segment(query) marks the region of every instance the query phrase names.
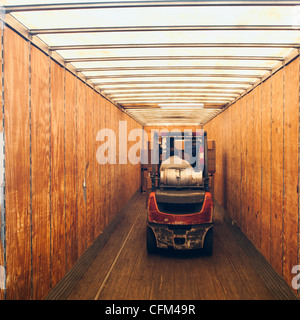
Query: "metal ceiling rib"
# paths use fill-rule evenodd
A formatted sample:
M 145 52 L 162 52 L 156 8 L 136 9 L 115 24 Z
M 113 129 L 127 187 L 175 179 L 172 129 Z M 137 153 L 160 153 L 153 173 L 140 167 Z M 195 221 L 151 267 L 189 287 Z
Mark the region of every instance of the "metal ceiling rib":
M 8 24 L 14 29 L 15 21 L 21 25 L 27 38 L 36 44 L 42 44 L 44 50 L 60 61 L 115 104 L 144 125 L 163 124 L 203 124 L 237 99 L 269 76 L 300 53 L 300 1 L 239 1 L 235 0 L 219 1 L 214 0 L 206 1 L 75 1 L 65 4 L 61 0 L 45 1 L 7 0 L 4 5 Z M 166 102 L 177 104 L 177 108 L 163 109 Z M 190 102 L 204 107 L 190 106 Z M 196 12 L 198 6 L 202 10 Z
M 157 85 L 166 84 L 171 84 L 175 85 L 179 83 L 180 84 L 188 84 L 186 83 L 193 84 L 226 84 L 231 85 L 236 84 L 240 84 L 249 85 L 253 84 L 253 80 L 252 82 L 246 81 L 237 81 L 233 80 L 225 81 L 219 81 L 213 80 L 215 81 L 207 80 L 182 80 L 178 81 L 174 80 L 174 81 L 170 80 L 166 81 L 160 81 L 158 82 L 155 80 L 151 81 L 123 81 L 125 82 L 117 81 L 119 82 L 113 81 L 105 81 L 97 82 L 93 83 L 97 86 L 112 85 L 136 85 L 153 84 Z
M 221 26 L 200 25 L 196 26 L 146 26 L 142 27 L 138 26 L 124 27 L 95 27 L 63 28 L 41 29 L 32 29 L 29 31 L 31 35 L 46 34 L 76 33 L 93 33 L 116 32 L 142 32 L 161 31 L 159 32 L 168 31 L 225 31 L 231 30 L 240 31 L 244 30 L 253 31 L 300 31 L 300 26 L 290 25 L 277 25 L 279 26 L 269 25 L 266 26 L 262 25 L 253 26 L 243 25 L 237 26 L 233 25 L 231 26 L 227 25 Z
M 134 56 L 130 57 L 126 56 L 120 57 L 114 56 L 116 57 L 94 57 L 72 58 L 65 58 L 66 63 L 83 62 L 94 62 L 117 61 L 150 61 L 148 60 L 155 61 L 160 60 L 164 61 L 183 60 L 183 61 L 188 60 L 216 60 L 220 61 L 225 60 L 225 61 L 230 60 L 257 61 L 284 61 L 284 56 L 251 56 L 247 55 L 243 56 L 232 56 L 234 55 L 226 56 L 218 56 L 214 55 L 208 56 L 193 56 L 187 55 L 189 56 Z
M 226 0 L 222 1 L 209 0 L 205 1 L 129 1 L 107 2 L 94 2 L 84 3 L 86 2 L 78 3 L 49 3 L 14 5 L 10 5 L 5 6 L 6 12 L 10 13 L 13 12 L 38 11 L 55 10 L 94 9 L 117 8 L 134 8 L 141 7 L 145 8 L 150 7 L 168 7 L 197 6 L 268 6 L 286 6 L 297 5 L 300 3 L 297 1 L 280 1 L 260 0 L 248 1 Z
M 160 92 L 156 93 L 152 91 L 153 92 L 141 93 L 125 93 L 111 94 L 110 96 L 114 98 L 129 98 L 140 97 L 144 98 L 147 97 L 147 98 L 154 97 L 177 97 L 181 96 L 196 97 L 236 97 L 237 95 L 238 94 L 215 93 L 211 93 L 211 92 L 203 94 L 196 92 L 186 92 L 186 93 L 181 91 L 177 92 L 169 92 L 171 93 Z
M 51 46 L 50 49 L 51 51 L 64 50 L 84 50 L 99 49 L 103 50 L 112 49 L 135 49 L 144 48 L 148 49 L 153 48 L 298 48 L 300 47 L 299 43 L 150 43 L 140 44 L 134 43 L 129 44 L 107 44 L 75 45 L 71 45 Z
M 144 71 L 163 70 L 227 70 L 239 70 L 250 71 L 248 70 L 254 71 L 252 70 L 259 71 L 271 71 L 272 69 L 273 68 L 266 67 L 262 67 L 258 66 L 254 67 L 248 66 L 158 66 L 146 67 L 148 66 L 141 67 L 133 66 L 131 67 L 108 67 L 100 68 L 102 67 L 91 68 L 85 67 L 87 68 L 78 68 L 76 69 L 80 72 L 88 72 L 95 71 L 100 72 L 115 71 L 129 71 L 134 70 L 136 71 L 140 70 Z
M 130 78 L 159 77 L 166 77 L 170 78 L 183 77 L 191 78 L 198 77 L 211 77 L 232 78 L 254 78 L 256 79 L 261 77 L 261 75 L 254 75 L 234 74 L 149 74 L 145 73 L 143 74 L 134 74 L 106 75 L 96 75 L 88 76 L 85 78 L 90 79 L 96 79 L 117 78 Z

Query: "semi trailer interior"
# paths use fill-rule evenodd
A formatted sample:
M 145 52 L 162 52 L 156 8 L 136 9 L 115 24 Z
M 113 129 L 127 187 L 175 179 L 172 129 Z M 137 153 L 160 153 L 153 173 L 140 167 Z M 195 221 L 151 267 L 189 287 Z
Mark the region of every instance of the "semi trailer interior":
M 300 200 L 299 193 L 300 171 L 300 99 L 300 1 L 238 0 L 185 1 L 127 1 L 1 0 L 0 5 L 0 211 L 0 300 L 83 299 L 298 299 L 300 295 Z M 193 202 L 193 192 L 197 193 L 197 201 L 210 193 L 214 214 L 214 252 L 207 256 L 173 255 L 169 253 L 147 255 L 146 240 L 148 201 L 154 197 L 170 201 L 162 210 L 178 209 L 186 213 L 191 206 L 187 204 L 188 199 Z M 146 150 L 151 150 L 155 139 L 173 131 L 182 134 L 186 131 L 203 132 L 209 143 L 207 154 L 214 154 L 204 171 L 193 170 L 194 185 L 190 184 L 187 164 L 184 173 L 164 165 L 156 170 L 151 162 L 141 161 Z M 178 246 L 183 245 L 183 234 L 176 239 Z

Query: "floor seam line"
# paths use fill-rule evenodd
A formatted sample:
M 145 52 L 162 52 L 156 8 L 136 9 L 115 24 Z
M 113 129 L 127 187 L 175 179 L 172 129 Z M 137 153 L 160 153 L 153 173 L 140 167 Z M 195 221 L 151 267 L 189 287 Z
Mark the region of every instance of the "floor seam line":
M 98 300 L 99 297 L 103 288 L 105 285 L 114 267 L 123 249 L 130 236 L 137 221 L 140 215 L 142 210 L 138 213 L 138 214 L 126 237 L 117 255 L 111 265 L 98 291 L 94 299 L 94 300 Z

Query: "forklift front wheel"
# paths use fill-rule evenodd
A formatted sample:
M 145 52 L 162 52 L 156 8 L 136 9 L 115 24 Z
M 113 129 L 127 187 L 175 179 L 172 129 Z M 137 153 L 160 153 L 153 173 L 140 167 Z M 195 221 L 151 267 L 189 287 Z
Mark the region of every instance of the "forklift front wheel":
M 210 228 L 207 232 L 205 236 L 203 247 L 204 251 L 207 255 L 212 255 L 213 251 L 213 228 Z
M 147 227 L 146 241 L 147 245 L 147 250 L 148 254 L 152 254 L 156 252 L 157 251 L 157 247 L 156 240 L 155 236 L 151 228 L 149 227 Z

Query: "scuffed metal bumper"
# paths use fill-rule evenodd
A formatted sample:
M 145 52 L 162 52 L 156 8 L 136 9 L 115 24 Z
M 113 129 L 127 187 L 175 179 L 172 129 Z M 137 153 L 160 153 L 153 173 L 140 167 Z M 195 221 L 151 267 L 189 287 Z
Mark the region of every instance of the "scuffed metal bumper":
M 152 223 L 148 222 L 148 226 L 152 229 L 155 236 L 158 248 L 164 248 L 173 247 L 174 249 L 183 250 L 195 249 L 202 248 L 204 242 L 205 236 L 209 229 L 213 227 L 213 224 L 211 223 L 196 225 L 167 225 Z

